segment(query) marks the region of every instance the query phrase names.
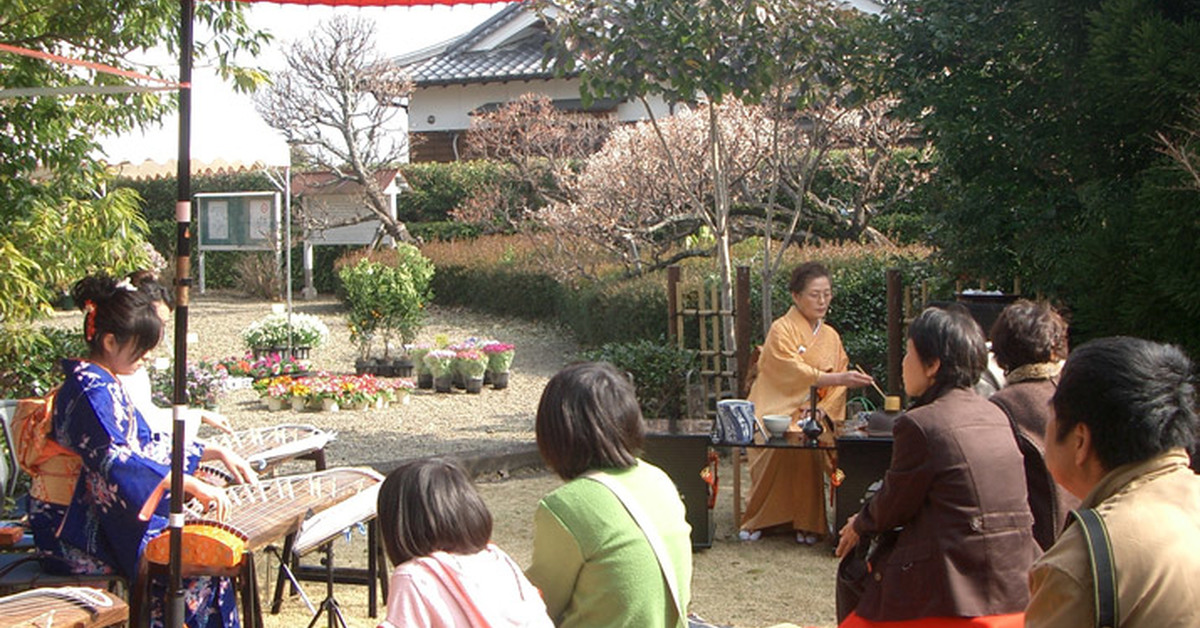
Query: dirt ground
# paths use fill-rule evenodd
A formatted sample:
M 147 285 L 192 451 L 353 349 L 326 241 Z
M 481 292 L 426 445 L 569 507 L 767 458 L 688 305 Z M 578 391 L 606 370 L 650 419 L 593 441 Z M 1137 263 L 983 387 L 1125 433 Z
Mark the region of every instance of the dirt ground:
M 306 412 L 269 412 L 251 390 L 229 391 L 219 406 L 236 428 L 305 422 L 337 433 L 337 439 L 326 448 L 331 465 L 371 466 L 385 473 L 403 459 L 432 455 L 469 456 L 530 448 L 533 443 L 533 415 L 545 381 L 564 365 L 576 359 L 578 348 L 560 328 L 521 320 L 491 317 L 461 310 L 430 308 L 428 322 L 418 341 L 431 341 L 437 333 L 458 340 L 473 336 L 512 342 L 518 347 L 508 390 L 485 390 L 482 395 L 414 393 L 409 403 L 380 411 Z M 691 611 L 714 623 L 749 628 L 771 626 L 786 622 L 802 626 L 834 626 L 834 562 L 829 545 L 800 546 L 788 535 L 768 537 L 754 543 L 737 542 L 732 517 L 731 467 L 726 457 L 721 464 L 722 487 L 714 514 L 716 534 L 712 548 L 695 553 Z M 494 541 L 524 566 L 530 562 L 533 513 L 539 498 L 560 484 L 557 478 L 543 471 L 523 470 L 477 478 L 477 484 L 495 519 Z M 239 331 L 271 311 L 271 304 L 230 293 L 212 292 L 194 296 L 189 308 L 189 359 L 218 358 L 243 354 Z M 356 356 L 338 302 L 326 296 L 315 301 L 296 301 L 295 311 L 318 314 L 331 330 L 330 342 L 313 352 L 314 369 L 348 373 Z M 348 627 L 374 628 L 378 620 L 369 617 L 366 588 L 359 585 L 336 585 L 335 594 Z M 365 531 L 353 529 L 335 544 L 335 566 L 366 566 Z M 309 626 L 312 615 L 299 596 L 286 598 L 281 615 L 264 614 L 266 628 Z M 268 609 L 278 561 L 262 552 L 255 558 L 264 608 Z M 57 313 L 51 324 L 80 329 L 82 317 L 78 312 Z M 301 585 L 315 606 L 325 597 L 324 583 L 306 582 Z M 172 346 L 171 331 L 156 354 L 170 356 Z M 319 565 L 319 551 L 303 558 L 305 564 Z M 309 471 L 312 466 L 294 465 L 288 472 Z M 317 625 L 329 625 L 323 616 Z
M 739 542 L 734 536 L 731 490 L 720 491 L 714 515 L 716 534 L 712 548 L 694 552 L 691 611 L 713 623 L 744 628 L 760 628 L 785 623 L 826 628 L 835 626 L 834 579 L 836 564 L 830 545 L 798 546 L 789 535 L 768 536 L 754 543 Z M 538 499 L 561 484 L 559 478 L 543 470 L 521 470 L 503 479 L 479 479 L 477 485 L 496 521 L 492 539 L 522 565 L 529 565 L 532 551 L 532 517 Z M 365 587 L 339 584 L 334 591 L 349 627 L 373 628 L 378 620 L 369 619 Z M 264 616 L 266 628 L 282 628 L 308 624 L 310 614 L 299 597 L 286 598 L 282 614 Z M 338 541 L 335 551 L 335 565 L 365 565 L 365 536 L 356 532 L 349 543 Z M 324 584 L 308 581 L 302 584 L 315 605 L 324 597 Z M 274 577 L 274 562 L 266 569 L 267 561 L 259 560 L 261 578 Z M 728 460 L 722 460 L 722 472 L 729 473 Z M 269 588 L 263 587 L 261 596 L 269 601 Z M 308 556 L 306 562 L 316 564 L 317 556 Z M 317 625 L 326 625 L 323 617 Z

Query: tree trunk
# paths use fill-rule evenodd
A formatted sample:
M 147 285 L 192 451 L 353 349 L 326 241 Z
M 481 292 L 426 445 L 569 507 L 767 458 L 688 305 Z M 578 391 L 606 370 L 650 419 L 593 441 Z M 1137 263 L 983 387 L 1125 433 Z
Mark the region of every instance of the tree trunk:
M 724 152 L 718 125 L 718 117 L 715 105 L 709 102 L 709 124 L 713 182 L 714 186 L 714 212 L 713 221 L 716 233 L 720 287 L 720 303 L 723 334 L 722 350 L 732 351 L 736 348 L 735 323 L 733 312 L 733 276 L 730 245 L 730 226 L 729 222 L 730 206 L 729 184 L 724 167 Z M 721 370 L 733 370 L 724 363 Z M 727 358 L 721 362 L 728 362 Z

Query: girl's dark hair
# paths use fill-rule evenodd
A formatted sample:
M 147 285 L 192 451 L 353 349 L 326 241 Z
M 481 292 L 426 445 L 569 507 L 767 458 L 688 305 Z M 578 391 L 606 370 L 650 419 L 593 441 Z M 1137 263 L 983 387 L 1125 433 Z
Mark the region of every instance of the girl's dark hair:
M 644 427 L 633 384 L 612 365 L 606 362 L 586 362 L 569 365 L 552 377 L 542 393 L 536 417 L 536 438 L 540 454 L 549 467 L 565 480 L 571 480 L 592 469 L 609 468 L 626 468 L 635 465 L 644 442 Z
M 381 485 L 377 500 L 377 515 L 387 555 L 394 566 L 439 551 L 460 554 L 473 554 L 486 548 L 492 533 L 494 519 L 462 468 L 450 461 L 439 459 L 423 459 L 404 463 L 390 473 Z
M 1184 352 L 1174 346 L 1131 337 L 1112 337 L 1093 340 L 1072 351 L 1064 366 L 1059 384 L 1052 399 L 1058 433 L 1046 436 L 1061 441 L 1079 422 L 1088 425 L 1092 445 L 1103 468 L 1108 471 L 1128 463 L 1145 461 L 1173 448 L 1192 448 L 1197 438 L 1196 389 L 1192 363 Z
M 1000 314 L 991 328 L 992 348 L 997 362 L 1006 372 L 1030 364 L 1050 362 L 1054 359 L 1066 359 L 1068 351 L 1067 322 L 1050 304 L 1043 301 L 1036 302 L 1022 299 L 1007 306 Z
M 927 404 L 953 388 L 971 388 L 979 378 L 987 364 L 987 354 L 986 341 L 980 326 L 962 306 L 952 306 L 946 309 L 930 307 L 924 310 L 909 326 L 908 333 L 921 363 L 927 366 L 936 360 L 940 361 L 940 366 L 929 389 L 922 394 L 915 405 Z
M 76 305 L 85 313 L 84 326 L 85 341 L 93 352 L 100 350 L 102 337 L 106 334 L 113 335 L 117 343 L 122 345 L 132 340 L 137 350 L 143 354 L 153 348 L 162 340 L 163 325 L 155 306 L 156 299 L 127 280 L 119 281 L 102 273 L 85 277 L 74 285 L 71 294 Z
M 169 308 L 174 309 L 174 303 L 170 290 L 159 281 L 157 274 L 149 270 L 138 270 L 129 274 L 127 278 L 132 285 L 142 291 L 146 292 L 156 301 L 160 301 L 166 304 Z
M 801 264 L 793 269 L 788 285 L 789 292 L 794 293 L 802 293 L 810 281 L 822 277 L 831 279 L 830 273 L 826 267 L 818 262 L 809 261 Z

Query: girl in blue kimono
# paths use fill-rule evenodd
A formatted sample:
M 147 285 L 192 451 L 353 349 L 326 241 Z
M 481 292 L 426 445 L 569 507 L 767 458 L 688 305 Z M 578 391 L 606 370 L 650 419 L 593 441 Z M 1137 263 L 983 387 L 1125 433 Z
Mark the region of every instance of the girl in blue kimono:
M 161 341 L 164 324 L 157 311 L 155 296 L 125 281 L 99 275 L 86 277 L 75 285 L 71 295 L 85 313 L 85 339 L 91 352 L 86 360 L 64 360 L 65 381 L 54 398 L 51 438 L 81 461 L 77 477 L 34 478 L 40 490 L 31 490 L 30 521 L 38 548 L 61 559 L 60 567 L 75 573 L 118 573 L 134 583 L 145 544 L 166 527 L 169 501 L 165 497 L 170 481 L 171 439 L 151 431 L 115 376 L 136 371 L 144 355 Z M 186 580 L 185 623 L 192 628 L 235 627 L 239 625 L 234 591 L 229 578 L 199 577 Z M 184 492 L 200 501 L 216 518 L 225 519 L 231 505 L 223 490 L 192 475 L 201 461 L 220 460 L 239 479 L 254 480 L 253 473 L 240 457 L 222 447 L 191 442 L 185 454 Z M 150 587 L 151 626 L 164 622 L 163 584 Z

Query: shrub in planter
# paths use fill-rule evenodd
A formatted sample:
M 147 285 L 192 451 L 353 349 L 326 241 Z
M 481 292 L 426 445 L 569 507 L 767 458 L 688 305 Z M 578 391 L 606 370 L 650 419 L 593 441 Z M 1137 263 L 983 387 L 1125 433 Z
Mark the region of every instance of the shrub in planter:
M 353 340 L 359 344 L 361 357 L 368 357 L 370 344 L 376 337 L 383 341 L 385 358 L 388 354 L 391 338 L 398 336 L 401 344 L 408 345 L 414 341 L 423 323 L 424 309 L 432 297 L 430 284 L 435 270 L 432 262 L 411 245 L 399 244 L 396 249 L 355 254 L 339 260 L 340 268 L 338 274 L 343 286 L 344 297 L 348 308 L 347 318 Z

